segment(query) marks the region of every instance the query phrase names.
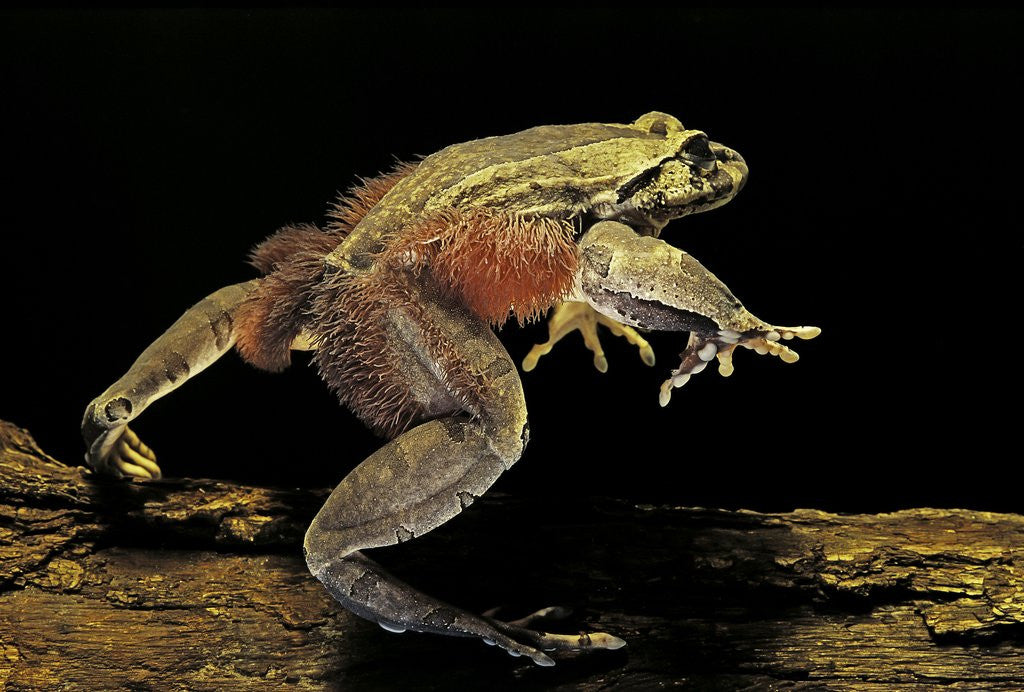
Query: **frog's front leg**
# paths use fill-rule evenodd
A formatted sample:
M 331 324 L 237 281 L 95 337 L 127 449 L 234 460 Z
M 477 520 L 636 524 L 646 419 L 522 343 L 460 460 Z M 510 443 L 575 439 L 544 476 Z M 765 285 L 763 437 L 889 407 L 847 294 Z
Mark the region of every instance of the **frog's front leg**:
M 545 651 L 556 649 L 617 649 L 625 642 L 605 633 L 554 635 L 529 629 L 526 622 L 502 622 L 485 615 L 476 615 L 417 591 L 380 567 L 360 551 L 400 543 L 424 534 L 453 518 L 485 492 L 500 474 L 517 462 L 528 440 L 527 416 L 521 383 L 512 360 L 489 328 L 462 306 L 423 293 L 416 302 L 423 307 L 414 313 L 392 310 L 387 328 L 393 339 L 390 356 L 408 365 L 402 372 L 410 393 L 431 404 L 429 414 L 440 416 L 403 432 L 362 462 L 334 490 L 307 531 L 304 547 L 308 567 L 338 602 L 355 613 L 393 632 L 413 631 L 479 638 L 488 644 L 496 644 L 514 656 L 526 655 L 539 665 L 554 664 Z M 479 374 L 480 386 L 469 392 L 460 389 L 465 378 L 450 376 L 452 367 Z
M 811 339 L 821 332 L 817 327 L 780 327 L 763 322 L 750 313 L 721 281 L 688 254 L 656 238 L 638 234 L 628 226 L 614 221 L 603 221 L 594 225 L 580 240 L 581 260 L 578 288 L 595 310 L 627 324 L 643 328 L 671 331 L 690 331 L 691 335 L 679 366 L 661 388 L 660 403 L 667 406 L 673 388 L 684 385 L 693 374 L 701 372 L 712 359 L 719 358 L 719 373 L 727 377 L 733 372 L 732 355 L 738 345 L 761 353 L 779 356 L 784 362 L 795 362 L 799 356 L 780 341 L 794 338 Z

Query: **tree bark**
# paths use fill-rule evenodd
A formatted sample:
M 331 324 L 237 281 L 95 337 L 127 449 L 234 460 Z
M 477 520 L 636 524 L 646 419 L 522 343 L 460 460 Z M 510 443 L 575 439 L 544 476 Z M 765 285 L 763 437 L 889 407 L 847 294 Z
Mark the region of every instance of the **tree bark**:
M 27 432 L 0 420 L 0 682 L 8 689 L 219 689 L 272 687 L 370 689 L 497 687 L 526 683 L 561 689 L 646 688 L 669 684 L 698 689 L 891 689 L 955 683 L 958 689 L 1019 689 L 1024 683 L 1024 516 L 961 510 L 916 509 L 877 515 L 836 515 L 810 509 L 781 514 L 631 504 L 627 501 L 485 497 L 444 528 L 397 548 L 374 552 L 392 570 L 427 592 L 480 611 L 501 603 L 512 618 L 550 604 L 569 605 L 575 613 L 551 631 L 604 630 L 625 638 L 629 646 L 618 651 L 559 656 L 556 668 L 542 669 L 471 640 L 386 632 L 340 608 L 306 570 L 300 548 L 305 526 L 329 492 L 250 487 L 197 479 L 127 482 L 96 478 L 83 468 L 66 466 L 43 454 Z

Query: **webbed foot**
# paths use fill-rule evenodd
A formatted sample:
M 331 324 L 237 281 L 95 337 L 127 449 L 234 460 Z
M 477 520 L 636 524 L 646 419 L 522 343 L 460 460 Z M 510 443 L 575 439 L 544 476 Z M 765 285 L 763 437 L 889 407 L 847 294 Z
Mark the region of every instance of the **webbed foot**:
M 306 557 L 312 572 L 338 601 L 357 614 L 370 619 L 389 632 L 417 631 L 478 638 L 486 644 L 501 648 L 514 657 L 526 656 L 539 666 L 552 666 L 556 662 L 545 652 L 558 651 L 614 650 L 626 645 L 622 639 L 603 632 L 581 632 L 577 634 L 554 634 L 531 628 L 542 621 L 568 615 L 568 611 L 561 608 L 545 608 L 518 620 L 504 621 L 493 617 L 494 610 L 479 616 L 414 590 L 359 552 L 323 563 L 316 562 L 320 551 L 315 546 L 318 538 L 307 533 Z
M 550 352 L 555 344 L 571 332 L 578 329 L 582 335 L 586 346 L 594 355 L 594 366 L 601 372 L 607 372 L 608 364 L 598 336 L 597 324 L 601 324 L 608 328 L 613 335 L 626 338 L 629 343 L 637 347 L 644 363 L 652 367 L 655 363 L 655 355 L 648 342 L 634 329 L 595 311 L 589 304 L 580 302 L 563 302 L 556 307 L 548 322 L 549 338 L 546 343 L 535 345 L 523 360 L 522 365 L 524 371 L 528 372 L 534 369 L 540 357 Z
M 595 649 L 606 649 L 610 651 L 623 648 L 627 644 L 624 640 L 603 632 L 583 632 L 573 635 L 556 635 L 534 629 L 537 624 L 566 617 L 572 612 L 565 608 L 554 606 L 536 611 L 514 620 L 501 620 L 494 617 L 494 611 L 488 611 L 481 616 L 500 633 L 509 639 L 518 643 L 520 648 L 502 646 L 511 656 L 528 655 L 539 665 L 554 665 L 554 661 L 543 652 L 548 651 L 585 651 Z M 499 641 L 482 636 L 483 644 L 500 645 Z M 531 649 L 540 654 L 526 652 L 522 648 Z
M 734 370 L 732 358 L 737 345 L 752 350 L 762 355 L 769 354 L 779 357 L 783 362 L 794 363 L 799 359 L 799 355 L 780 341 L 796 338 L 806 340 L 814 338 L 821 333 L 820 328 L 807 326 L 795 327 L 766 326 L 740 332 L 722 329 L 712 336 L 691 332 L 686 348 L 680 355 L 681 361 L 679 367 L 671 373 L 671 377 L 662 384 L 659 396 L 659 404 L 664 407 L 669 403 L 673 389 L 687 384 L 691 376 L 704 370 L 708 363 L 717 357 L 719 364 L 718 371 L 724 377 L 730 376 Z
M 607 633 L 582 631 L 577 634 L 555 634 L 533 629 L 527 626 L 541 620 L 552 620 L 552 614 L 545 612 L 553 609 L 546 608 L 519 620 L 505 622 L 489 617 L 483 618 L 496 630 L 503 635 L 503 640 L 516 642 L 519 646 L 510 648 L 500 641 L 486 637 L 480 637 L 488 645 L 501 645 L 511 656 L 528 655 L 538 665 L 547 666 L 554 665 L 554 661 L 543 652 L 554 651 L 583 651 L 600 649 L 615 650 L 626 646 L 626 641 Z

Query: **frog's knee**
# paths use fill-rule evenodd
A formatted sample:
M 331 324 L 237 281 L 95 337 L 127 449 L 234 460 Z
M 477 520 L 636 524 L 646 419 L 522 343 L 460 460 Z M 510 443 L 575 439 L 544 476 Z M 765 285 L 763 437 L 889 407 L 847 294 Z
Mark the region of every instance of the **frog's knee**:
M 529 425 L 524 407 L 521 416 L 512 416 L 500 426 L 486 432 L 488 445 L 506 470 L 516 463 L 521 457 L 529 440 Z
M 364 546 L 360 532 L 345 517 L 338 517 L 338 507 L 329 501 L 319 511 L 305 532 L 303 544 L 303 554 L 309 571 L 319 578 L 327 563 L 343 558 Z
M 480 430 L 488 448 L 500 461 L 506 470 L 510 468 L 521 456 L 529 439 L 529 429 L 526 404 L 522 383 L 514 363 L 506 353 L 503 352 L 483 369 L 487 385 L 480 393 L 480 404 L 474 414 L 479 416 Z M 457 427 L 463 424 L 456 421 L 451 422 Z
M 333 544 L 327 540 L 326 532 L 321 531 L 315 523 L 307 531 L 303 549 L 305 559 L 309 572 L 324 585 L 331 595 L 357 614 L 375 620 L 365 608 L 358 608 L 359 604 L 352 601 L 351 589 L 366 572 L 358 552 L 353 555 L 350 551 L 332 552 Z
M 522 421 L 517 430 L 516 439 L 514 443 L 513 452 L 515 459 L 511 460 L 510 465 L 521 457 L 529 440 L 529 422 L 526 417 L 524 408 Z
M 512 397 L 501 410 L 490 414 L 484 426 L 483 432 L 489 448 L 497 457 L 506 470 L 519 460 L 522 455 L 529 440 L 529 425 L 525 401 L 520 397 Z
M 320 530 L 315 521 L 307 529 L 304 539 L 303 548 L 303 553 L 308 569 L 313 575 L 318 577 L 327 559 L 324 553 L 323 546 L 323 538 Z

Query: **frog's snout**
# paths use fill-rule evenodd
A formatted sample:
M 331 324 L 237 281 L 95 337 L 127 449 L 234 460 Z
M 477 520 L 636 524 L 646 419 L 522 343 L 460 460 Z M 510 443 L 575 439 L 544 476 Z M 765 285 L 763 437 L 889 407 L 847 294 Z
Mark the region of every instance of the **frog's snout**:
M 711 143 L 712 150 L 721 167 L 727 168 L 734 179 L 738 179 L 735 185 L 735 192 L 732 194 L 738 193 L 745 185 L 749 174 L 749 170 L 742 156 L 736 151 L 722 145 L 715 143 Z

